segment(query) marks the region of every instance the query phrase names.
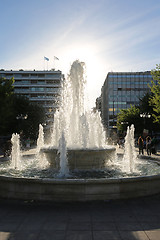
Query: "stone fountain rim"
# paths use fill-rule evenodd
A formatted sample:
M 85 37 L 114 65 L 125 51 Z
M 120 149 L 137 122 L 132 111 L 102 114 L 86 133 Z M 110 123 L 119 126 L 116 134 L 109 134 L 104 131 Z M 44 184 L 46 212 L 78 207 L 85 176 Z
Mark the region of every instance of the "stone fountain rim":
M 114 183 L 127 182 L 131 182 L 135 181 L 136 182 L 138 180 L 143 181 L 147 179 L 151 179 L 150 180 L 154 179 L 158 179 L 160 178 L 160 174 L 155 174 L 157 175 L 136 176 L 130 177 L 112 178 L 95 178 L 89 179 L 79 178 L 75 179 L 65 178 L 43 178 L 25 177 L 18 177 L 6 176 L 0 175 L 0 179 L 5 180 L 12 181 L 20 181 L 25 182 L 23 181 L 33 182 L 50 183 L 63 183 L 61 184 L 68 183 L 66 184 L 79 183 L 109 183 L 113 182 Z
M 10 177 L 0 176 L 0 198 L 7 199 L 32 200 L 39 201 L 65 202 L 71 202 L 98 201 L 103 201 L 108 200 L 129 198 L 147 196 L 155 194 L 160 193 L 160 174 L 152 176 L 145 176 L 135 177 L 116 179 L 77 179 L 42 179 L 24 178 Z
M 76 151 L 80 151 L 84 152 L 89 151 L 94 152 L 101 151 L 112 150 L 116 150 L 116 147 L 110 146 L 106 148 L 101 148 L 103 147 L 99 148 L 98 147 L 96 148 L 72 148 L 68 147 L 67 150 L 68 151 L 72 152 L 73 150 L 73 152 Z M 42 151 L 57 151 L 58 149 L 57 147 L 53 147 L 47 146 L 49 147 L 43 147 L 39 150 Z

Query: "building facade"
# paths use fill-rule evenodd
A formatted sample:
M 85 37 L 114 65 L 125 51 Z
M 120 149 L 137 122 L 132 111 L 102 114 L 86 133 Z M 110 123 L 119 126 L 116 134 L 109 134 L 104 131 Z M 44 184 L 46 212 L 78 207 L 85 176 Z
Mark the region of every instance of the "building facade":
M 151 74 L 149 70 L 145 72 L 109 72 L 102 87 L 101 94 L 101 113 L 104 126 L 110 129 L 114 128 L 116 124 L 116 117 L 120 110 L 121 109 L 125 109 L 130 108 L 131 105 L 135 105 L 139 104 L 139 99 L 143 97 L 146 93 L 150 91 L 149 85 L 153 79 Z
M 46 124 L 49 125 L 53 122 L 54 114 L 58 106 L 58 102 L 60 94 L 61 85 L 63 80 L 64 80 L 64 76 L 61 71 L 57 71 L 53 70 L 49 71 L 24 71 L 26 70 L 12 71 L 0 70 L 0 78 L 4 78 L 9 79 L 14 78 L 14 92 L 29 98 L 29 99 L 31 103 L 35 103 L 43 107 L 44 107 L 45 111 L 46 119 Z

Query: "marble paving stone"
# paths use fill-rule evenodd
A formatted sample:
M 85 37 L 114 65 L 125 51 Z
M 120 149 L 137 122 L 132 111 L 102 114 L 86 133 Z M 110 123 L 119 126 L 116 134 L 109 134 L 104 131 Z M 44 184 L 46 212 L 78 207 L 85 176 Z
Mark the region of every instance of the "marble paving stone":
M 115 222 L 136 222 L 137 221 L 136 216 L 128 214 L 121 214 L 123 215 L 119 215 L 116 217 L 114 219 Z
M 37 231 L 41 229 L 42 228 L 42 224 L 40 224 L 36 222 L 29 222 L 31 223 L 27 222 L 29 223 L 23 222 L 22 223 L 19 227 L 18 230 L 21 231 L 25 230 L 23 231 L 28 230 L 36 230 Z
M 88 231 L 86 230 L 90 231 L 91 229 L 91 222 L 73 222 L 75 223 L 71 222 L 73 223 L 69 223 L 67 229 L 70 230 L 74 231 L 75 229 L 75 231 L 77 230 L 80 231 L 78 230 L 84 231 Z
M 66 230 L 67 224 L 67 222 L 63 221 L 62 222 L 58 221 L 54 222 L 56 221 L 47 221 L 43 224 L 42 229 L 47 230 L 59 230 L 63 231 Z
M 126 231 L 139 231 L 143 228 L 142 227 L 139 223 L 135 222 L 118 222 L 117 224 L 116 222 L 117 229 L 121 231 L 121 230 Z
M 92 236 L 92 232 L 90 231 L 67 231 L 66 237 L 65 240 L 93 240 Z M 99 240 L 101 240 L 100 238 Z
M 96 240 L 121 240 L 120 234 L 116 231 L 93 231 L 93 239 Z
M 146 234 L 142 231 L 121 231 L 119 232 L 122 240 L 150 240 Z
M 148 216 L 144 215 L 137 215 L 137 217 L 136 217 L 139 222 L 155 222 L 159 220 L 157 216 L 158 215 L 146 215 Z
M 9 239 L 9 238 L 11 234 L 10 232 L 4 232 L 0 231 L 0 240 L 5 240 Z
M 65 231 L 61 231 L 47 230 L 42 230 L 39 235 L 37 240 L 65 240 Z
M 50 215 L 45 218 L 47 219 L 44 219 L 44 223 L 46 221 L 51 221 L 49 222 L 53 221 L 56 222 L 56 221 L 60 222 L 64 221 L 68 221 L 69 217 L 65 215 L 62 214 L 64 213 L 60 213 L 60 215 L 56 217 L 56 215 L 55 217 L 53 212 L 52 214 L 48 214 Z
M 13 217 L 9 218 L 11 217 L 4 217 L 3 220 L 0 221 L 0 223 L 4 223 L 2 224 L 7 223 L 12 223 L 10 224 L 15 223 L 20 224 L 23 220 L 24 222 L 24 216 L 19 217 L 21 216 L 15 216 Z
M 112 222 L 116 221 L 114 219 L 114 216 L 112 215 L 106 215 L 102 213 L 97 214 L 93 213 L 92 216 L 92 221 L 95 222 L 100 222 L 105 221 Z
M 148 230 L 150 231 L 145 231 L 146 235 L 148 236 L 149 240 L 160 240 L 160 231 L 152 230 Z
M 93 222 L 93 224 L 92 225 L 94 230 L 96 231 L 100 230 L 98 231 L 104 231 L 102 230 L 107 231 L 112 230 L 110 231 L 116 230 L 116 226 L 115 223 L 111 222 Z
M 160 221 L 156 221 L 158 222 L 142 222 L 141 225 L 143 230 L 145 231 L 149 230 L 153 230 L 160 231 Z
M 39 231 L 18 231 L 14 233 L 11 233 L 10 237 L 6 240 L 38 240 Z
M 0 231 L 5 232 L 11 232 L 15 231 L 19 228 L 20 224 L 18 223 L 19 224 L 15 223 L 12 223 L 8 222 L 10 223 L 4 222 L 6 223 L 0 223 Z
M 8 202 L 0 200 L 0 213 L 2 210 L 2 217 L 0 214 L 0 240 L 78 240 L 154 240 L 160 240 L 160 195 L 133 199 L 118 200 L 105 202 L 75 203 L 25 203 L 22 201 L 8 201 Z M 143 210 L 143 205 L 144 207 L 144 213 Z
M 80 212 L 82 213 L 76 212 L 72 212 L 70 213 L 69 213 L 68 217 L 70 221 L 75 221 L 73 222 L 78 221 L 79 222 L 80 221 L 84 222 L 89 221 L 91 220 L 91 216 L 90 213 Z

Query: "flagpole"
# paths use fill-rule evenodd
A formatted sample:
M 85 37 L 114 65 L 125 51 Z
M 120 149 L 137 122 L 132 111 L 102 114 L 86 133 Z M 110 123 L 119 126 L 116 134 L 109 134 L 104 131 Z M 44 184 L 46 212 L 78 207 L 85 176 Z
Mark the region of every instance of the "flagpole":
M 59 60 L 59 58 L 55 56 L 54 57 L 54 68 L 55 70 L 55 66 L 56 60 Z
M 45 70 L 45 57 L 44 59 L 44 72 Z
M 49 58 L 48 58 L 44 56 L 44 70 L 45 68 L 45 59 L 47 62 L 47 72 L 48 70 L 48 64 Z
M 53 68 L 55 71 L 55 58 L 53 61 Z

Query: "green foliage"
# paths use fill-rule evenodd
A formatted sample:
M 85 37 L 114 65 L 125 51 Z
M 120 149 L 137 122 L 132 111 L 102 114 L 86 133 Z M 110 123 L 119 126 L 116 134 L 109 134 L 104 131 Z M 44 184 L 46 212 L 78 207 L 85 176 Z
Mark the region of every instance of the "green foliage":
M 153 93 L 151 92 L 146 93 L 143 97 L 143 98 L 140 99 L 139 107 L 140 109 L 140 113 L 144 113 L 149 114 L 152 116 L 149 118 L 144 119 L 145 124 L 144 128 L 148 129 L 148 130 L 156 132 L 157 131 L 159 131 L 159 124 L 156 122 L 155 121 L 153 115 L 154 117 L 154 111 L 152 103 L 151 105 L 151 100 L 153 96 Z
M 10 97 L 13 93 L 14 87 L 13 88 L 14 78 L 9 79 L 1 78 L 0 81 L 0 99 L 2 100 L 4 97 L 4 101 L 6 97 Z
M 150 113 L 152 116 L 153 111 L 153 107 L 150 103 L 150 99 L 152 98 L 153 94 L 151 92 L 147 92 L 143 97 L 139 99 L 139 104 L 140 112 L 143 113 Z
M 151 82 L 152 85 L 150 86 L 152 94 L 152 97 L 150 99 L 150 105 L 153 106 L 153 111 L 154 111 L 152 115 L 154 117 L 154 121 L 160 124 L 160 64 L 158 65 L 157 63 L 156 68 L 157 69 L 152 70 L 151 73 L 153 77 L 154 81 Z M 157 85 L 156 83 L 157 81 Z
M 159 125 L 153 121 L 154 119 L 152 116 L 154 112 L 153 107 L 150 103 L 150 99 L 152 98 L 153 94 L 151 93 L 146 93 L 140 100 L 140 102 L 138 106 L 132 106 L 128 109 L 122 109 L 118 115 L 117 122 L 117 127 L 119 131 L 119 132 L 123 132 L 126 130 L 126 126 L 133 124 L 134 124 L 136 133 L 138 134 L 142 134 L 144 128 L 149 130 L 150 132 L 153 131 L 158 131 L 159 127 Z M 142 113 L 150 114 L 151 116 L 151 118 L 141 118 L 140 115 Z
M 32 139 L 36 139 L 37 137 L 39 124 L 44 122 L 44 118 L 45 116 L 43 108 L 39 106 L 34 104 L 35 105 L 31 104 L 27 98 L 14 94 L 14 89 L 13 84 L 14 80 L 13 78 L 9 80 L 4 79 L 0 79 L 0 135 L 10 135 L 13 133 L 18 133 L 23 132 L 23 134 L 26 138 L 29 137 Z M 27 119 L 24 119 L 23 116 L 27 116 Z
M 14 91 L 13 85 L 14 79 L 7 80 L 3 78 L 1 79 L 0 80 L 0 135 L 2 135 L 8 130 L 7 128 L 9 124 L 9 122 L 12 116 L 12 105 L 13 89 Z
M 124 132 L 126 130 L 126 126 L 131 126 L 129 125 L 134 124 L 136 131 L 139 132 L 141 131 L 141 127 L 142 119 L 140 117 L 140 111 L 139 107 L 133 106 L 131 104 L 131 107 L 127 109 L 121 109 L 119 114 L 117 116 L 117 128 L 120 132 Z
M 45 114 L 43 108 L 35 104 L 31 104 L 28 99 L 20 95 L 14 95 L 13 102 L 13 107 L 14 111 L 13 112 L 13 116 L 10 127 L 10 130 L 18 133 L 23 132 L 23 136 L 26 138 L 30 137 L 30 138 L 35 140 L 37 138 L 39 125 L 40 123 L 42 124 L 43 123 L 45 118 Z M 27 116 L 26 120 L 25 117 L 25 116 Z

